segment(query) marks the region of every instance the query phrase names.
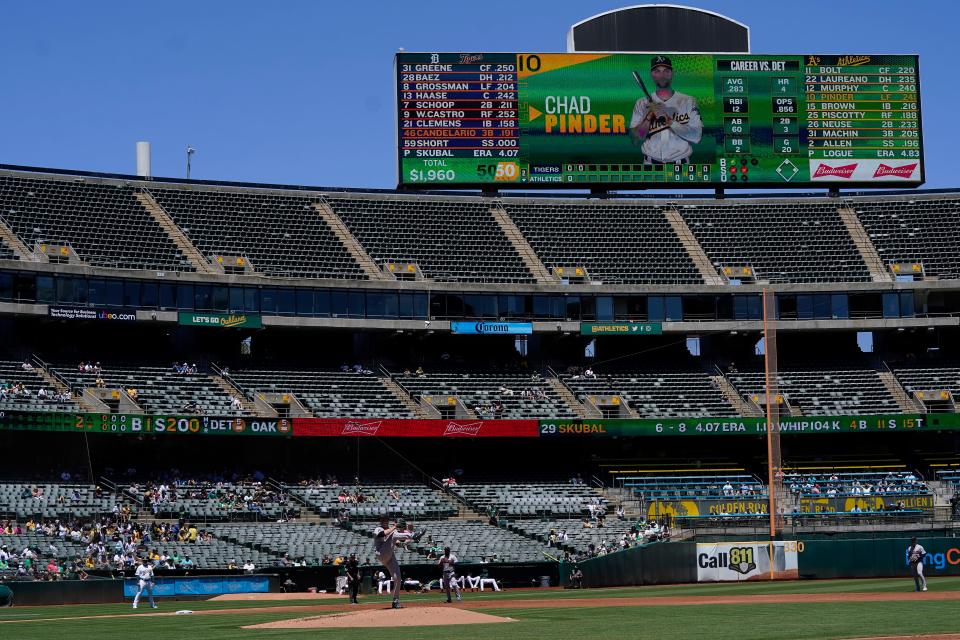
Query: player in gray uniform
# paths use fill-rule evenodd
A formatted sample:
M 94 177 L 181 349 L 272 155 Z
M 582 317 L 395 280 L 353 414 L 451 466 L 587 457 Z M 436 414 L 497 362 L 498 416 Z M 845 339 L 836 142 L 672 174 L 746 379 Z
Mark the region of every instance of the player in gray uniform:
M 451 597 L 451 588 L 455 591 L 457 601 L 462 601 L 460 587 L 455 574 L 455 566 L 457 562 L 457 557 L 451 553 L 451 548 L 448 546 L 444 548 L 444 555 L 439 558 L 438 563 L 442 570 L 442 574 L 441 587 L 446 594 L 446 603 L 452 602 Z
M 631 119 L 629 131 L 635 144 L 642 142 L 645 164 L 678 163 L 688 162 L 693 150 L 692 146 L 702 139 L 703 125 L 695 98 L 672 90 L 673 71 L 671 58 L 659 54 L 651 59 L 651 76 L 656 86 L 653 96 L 643 97 L 636 101 Z
M 907 550 L 907 557 L 910 567 L 910 572 L 915 582 L 915 591 L 928 591 L 927 583 L 923 573 L 923 560 L 926 553 L 925 549 L 918 543 L 916 537 L 912 537 L 910 545 Z
M 424 529 L 415 533 L 406 531 L 406 523 L 401 520 L 393 527 L 389 527 L 389 519 L 385 516 L 381 516 L 380 525 L 374 531 L 374 540 L 375 550 L 378 560 L 389 572 L 392 580 L 393 594 L 392 608 L 397 609 L 401 608 L 399 597 L 402 581 L 399 562 L 395 554 L 395 545 L 409 540 L 419 541 L 424 533 Z

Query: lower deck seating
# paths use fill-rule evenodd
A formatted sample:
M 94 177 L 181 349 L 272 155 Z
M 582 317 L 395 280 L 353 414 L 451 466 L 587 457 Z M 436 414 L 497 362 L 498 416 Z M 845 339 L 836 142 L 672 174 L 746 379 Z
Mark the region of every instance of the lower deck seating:
M 176 373 L 172 367 L 105 365 L 101 374 L 83 373 L 68 365 L 55 366 L 56 372 L 66 378 L 76 388 L 95 388 L 98 377 L 102 379 L 107 389 L 136 389 L 136 403 L 149 413 L 166 414 L 199 413 L 208 415 L 225 416 L 246 415 L 243 410 L 234 407 L 229 395 L 208 375 L 203 373 L 189 374 Z M 194 404 L 200 411 L 187 411 Z
M 336 516 L 341 511 L 346 511 L 351 520 L 374 520 L 383 515 L 394 518 L 398 517 L 413 518 L 443 518 L 456 514 L 455 507 L 440 494 L 423 485 L 399 484 L 388 485 L 364 485 L 360 487 L 309 487 L 291 486 L 288 491 L 323 516 Z
M 410 418 L 414 417 L 401 401 L 392 395 L 381 379 L 374 375 L 353 372 L 312 370 L 278 370 L 258 369 L 231 372 L 230 377 L 249 394 L 262 393 L 292 393 L 316 417 L 388 418 Z
M 483 522 L 455 520 L 435 521 L 416 521 L 416 526 L 426 528 L 426 536 L 415 547 L 425 554 L 430 548 L 450 546 L 452 551 L 462 563 L 493 562 L 539 562 L 547 559 L 544 555 L 546 545 L 515 532 L 492 526 Z
M 780 371 L 777 377 L 780 394 L 791 407 L 805 415 L 859 415 L 900 413 L 899 404 L 884 385 L 877 371 L 865 369 L 840 370 Z M 762 396 L 765 386 L 765 375 L 761 372 L 728 373 L 729 380 L 739 392 L 749 399 L 753 399 L 762 407 Z
M 269 558 L 270 565 L 275 566 L 301 559 L 311 564 L 340 556 L 345 557 L 354 552 L 361 564 L 377 564 L 372 536 L 373 526 L 351 530 L 331 526 L 297 522 L 285 523 L 270 523 L 213 525 L 210 529 L 218 539 L 229 541 L 269 555 L 262 559 L 263 564 Z M 415 552 L 399 546 L 396 551 L 398 559 L 402 564 L 421 562 L 422 558 Z
M 573 412 L 544 380 L 530 374 L 508 373 L 460 372 L 456 373 L 426 373 L 421 376 L 411 375 L 399 375 L 396 380 L 416 397 L 427 396 L 456 396 L 480 418 L 494 418 L 519 419 L 572 416 Z M 495 405 L 503 406 L 501 411 L 496 410 Z
M 29 518 L 90 518 L 112 513 L 118 505 L 116 497 L 112 494 L 103 491 L 99 492 L 94 485 L 75 483 L 39 483 L 35 484 L 17 483 L 1 483 L 0 488 L 0 517 L 11 517 L 22 520 Z
M 494 484 L 476 484 L 455 486 L 452 490 L 477 510 L 490 513 L 497 512 L 509 518 L 557 515 L 575 516 L 589 512 L 589 505 L 606 507 L 607 502 L 600 490 L 583 485 L 572 485 L 568 483 L 498 483 Z
M 23 369 L 24 362 L 12 361 L 0 361 L 0 410 L 6 409 L 30 411 L 55 411 L 70 412 L 75 411 L 79 408 L 72 400 L 58 399 L 57 390 L 46 383 L 35 369 Z M 46 398 L 39 394 L 42 388 L 46 393 Z M 16 392 L 22 386 L 23 392 Z
M 618 396 L 626 400 L 641 418 L 682 417 L 717 417 L 736 416 L 737 412 L 705 372 L 638 372 L 633 373 L 598 374 L 594 377 L 565 375 L 561 378 L 576 394 L 582 402 L 588 396 Z

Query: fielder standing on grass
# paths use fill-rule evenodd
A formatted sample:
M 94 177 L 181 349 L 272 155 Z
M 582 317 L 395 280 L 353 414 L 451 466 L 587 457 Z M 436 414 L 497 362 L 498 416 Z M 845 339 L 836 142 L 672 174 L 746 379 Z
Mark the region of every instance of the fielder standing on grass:
M 139 589 L 134 598 L 132 608 L 137 609 L 140 598 L 145 589 L 147 592 L 151 608 L 157 608 L 153 595 L 154 589 L 154 570 L 148 558 L 143 558 L 141 565 L 136 568 L 135 574 L 139 580 L 138 584 Z
M 393 594 L 392 608 L 397 609 L 402 608 L 399 597 L 402 581 L 399 562 L 396 557 L 395 546 L 398 542 L 402 543 L 411 539 L 417 543 L 426 531 L 421 530 L 416 533 L 406 531 L 406 522 L 400 519 L 394 527 L 389 527 L 389 520 L 387 516 L 380 516 L 380 525 L 374 531 L 374 540 L 375 550 L 378 560 L 389 572 L 392 580 Z
M 915 579 L 915 591 L 928 591 L 926 580 L 923 573 L 924 558 L 926 555 L 926 551 L 918 542 L 916 537 L 912 537 L 910 545 L 907 550 L 907 556 L 910 567 L 911 576 Z
M 457 562 L 457 557 L 451 553 L 451 548 L 448 546 L 444 548 L 444 555 L 439 558 L 438 563 L 442 570 L 441 587 L 446 594 L 446 602 L 451 604 L 451 588 L 455 591 L 457 601 L 462 601 L 460 589 L 455 573 L 455 566 Z

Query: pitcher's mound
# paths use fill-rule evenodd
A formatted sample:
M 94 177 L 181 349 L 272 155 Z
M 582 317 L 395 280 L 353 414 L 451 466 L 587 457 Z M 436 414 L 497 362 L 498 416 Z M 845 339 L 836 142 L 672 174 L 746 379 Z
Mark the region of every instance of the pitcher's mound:
M 450 625 L 499 623 L 514 621 L 510 618 L 500 617 L 457 608 L 429 607 L 413 607 L 396 610 L 390 609 L 380 609 L 341 613 L 321 616 L 302 618 L 245 626 L 244 629 L 312 629 L 335 628 L 435 626 Z

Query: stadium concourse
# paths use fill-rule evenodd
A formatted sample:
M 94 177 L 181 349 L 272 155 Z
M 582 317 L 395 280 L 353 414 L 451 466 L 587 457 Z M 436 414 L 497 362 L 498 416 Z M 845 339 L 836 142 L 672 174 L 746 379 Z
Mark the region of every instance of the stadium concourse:
M 380 516 L 426 529 L 426 537 L 397 551 L 406 575 L 424 585 L 437 578 L 436 557 L 449 545 L 468 574 L 511 587 L 568 582 L 567 562 L 726 541 L 761 540 L 770 533 L 761 291 L 774 294 L 779 336 L 776 404 L 782 423 L 783 534 L 788 540 L 955 535 L 957 396 L 960 392 L 960 241 L 952 231 L 960 220 L 960 192 L 744 197 L 730 200 L 439 195 L 198 182 L 9 167 L 0 169 L 0 420 L 0 580 L 19 582 L 130 576 L 137 558 L 147 557 L 160 577 L 207 575 L 280 575 L 272 587 L 333 589 L 343 560 L 355 553 L 369 576 L 378 571 L 371 536 Z

